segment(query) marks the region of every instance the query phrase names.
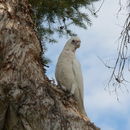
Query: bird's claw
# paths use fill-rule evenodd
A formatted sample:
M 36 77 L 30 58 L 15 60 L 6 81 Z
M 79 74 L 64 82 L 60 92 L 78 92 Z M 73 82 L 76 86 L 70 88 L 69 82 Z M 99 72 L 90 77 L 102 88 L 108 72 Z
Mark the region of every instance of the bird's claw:
M 71 93 L 67 91 L 67 98 L 73 97 L 75 96 Z

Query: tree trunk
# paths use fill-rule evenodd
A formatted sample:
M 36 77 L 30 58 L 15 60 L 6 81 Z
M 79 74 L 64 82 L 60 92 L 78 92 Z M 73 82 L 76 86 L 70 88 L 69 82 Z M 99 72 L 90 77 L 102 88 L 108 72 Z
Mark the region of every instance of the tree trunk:
M 73 97 L 67 98 L 66 93 L 60 89 L 45 76 L 45 74 L 41 59 L 42 50 L 35 30 L 36 30 L 32 20 L 30 16 L 30 5 L 28 4 L 28 0 L 0 0 L 0 130 L 98 130 L 98 128 L 92 123 L 86 120 L 78 111 L 75 99 Z

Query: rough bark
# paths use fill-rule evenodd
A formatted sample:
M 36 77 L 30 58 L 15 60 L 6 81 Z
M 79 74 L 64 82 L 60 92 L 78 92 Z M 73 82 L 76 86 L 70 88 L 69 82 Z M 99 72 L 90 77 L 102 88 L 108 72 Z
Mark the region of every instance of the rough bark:
M 42 49 L 39 42 L 38 38 L 36 34 L 35 27 L 32 20 L 30 16 L 30 6 L 27 0 L 0 0 L 0 130 L 98 130 L 98 128 L 92 123 L 86 120 L 78 111 L 75 99 L 72 97 L 67 97 L 67 94 L 56 86 L 45 76 L 43 66 L 41 60 L 41 55 Z

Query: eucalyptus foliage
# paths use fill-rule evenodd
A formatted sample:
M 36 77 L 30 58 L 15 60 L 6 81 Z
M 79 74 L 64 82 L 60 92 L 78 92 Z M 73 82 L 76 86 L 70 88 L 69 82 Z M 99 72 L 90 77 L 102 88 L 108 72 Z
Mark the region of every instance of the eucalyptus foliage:
M 84 9 L 86 9 L 94 15 L 94 13 L 92 10 L 91 6 L 93 2 L 97 1 L 99 0 L 29 0 L 30 3 L 32 7 L 32 17 L 36 25 L 40 39 L 41 40 L 51 42 L 56 42 L 56 40 L 54 38 L 54 34 L 58 34 L 59 36 L 68 35 L 75 35 L 73 31 L 70 29 L 69 29 L 72 24 L 80 27 L 86 29 L 87 27 L 86 22 L 89 26 L 91 23 L 91 21 L 87 13 L 86 12 L 88 11 L 85 11 L 85 14 L 82 10 L 84 6 Z

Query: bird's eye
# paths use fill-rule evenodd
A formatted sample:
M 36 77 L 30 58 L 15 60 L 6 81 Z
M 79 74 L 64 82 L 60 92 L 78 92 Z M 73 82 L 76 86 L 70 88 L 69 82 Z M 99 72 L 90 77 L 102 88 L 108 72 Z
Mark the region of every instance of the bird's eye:
M 76 42 L 74 41 L 76 40 L 72 40 L 72 43 Z

